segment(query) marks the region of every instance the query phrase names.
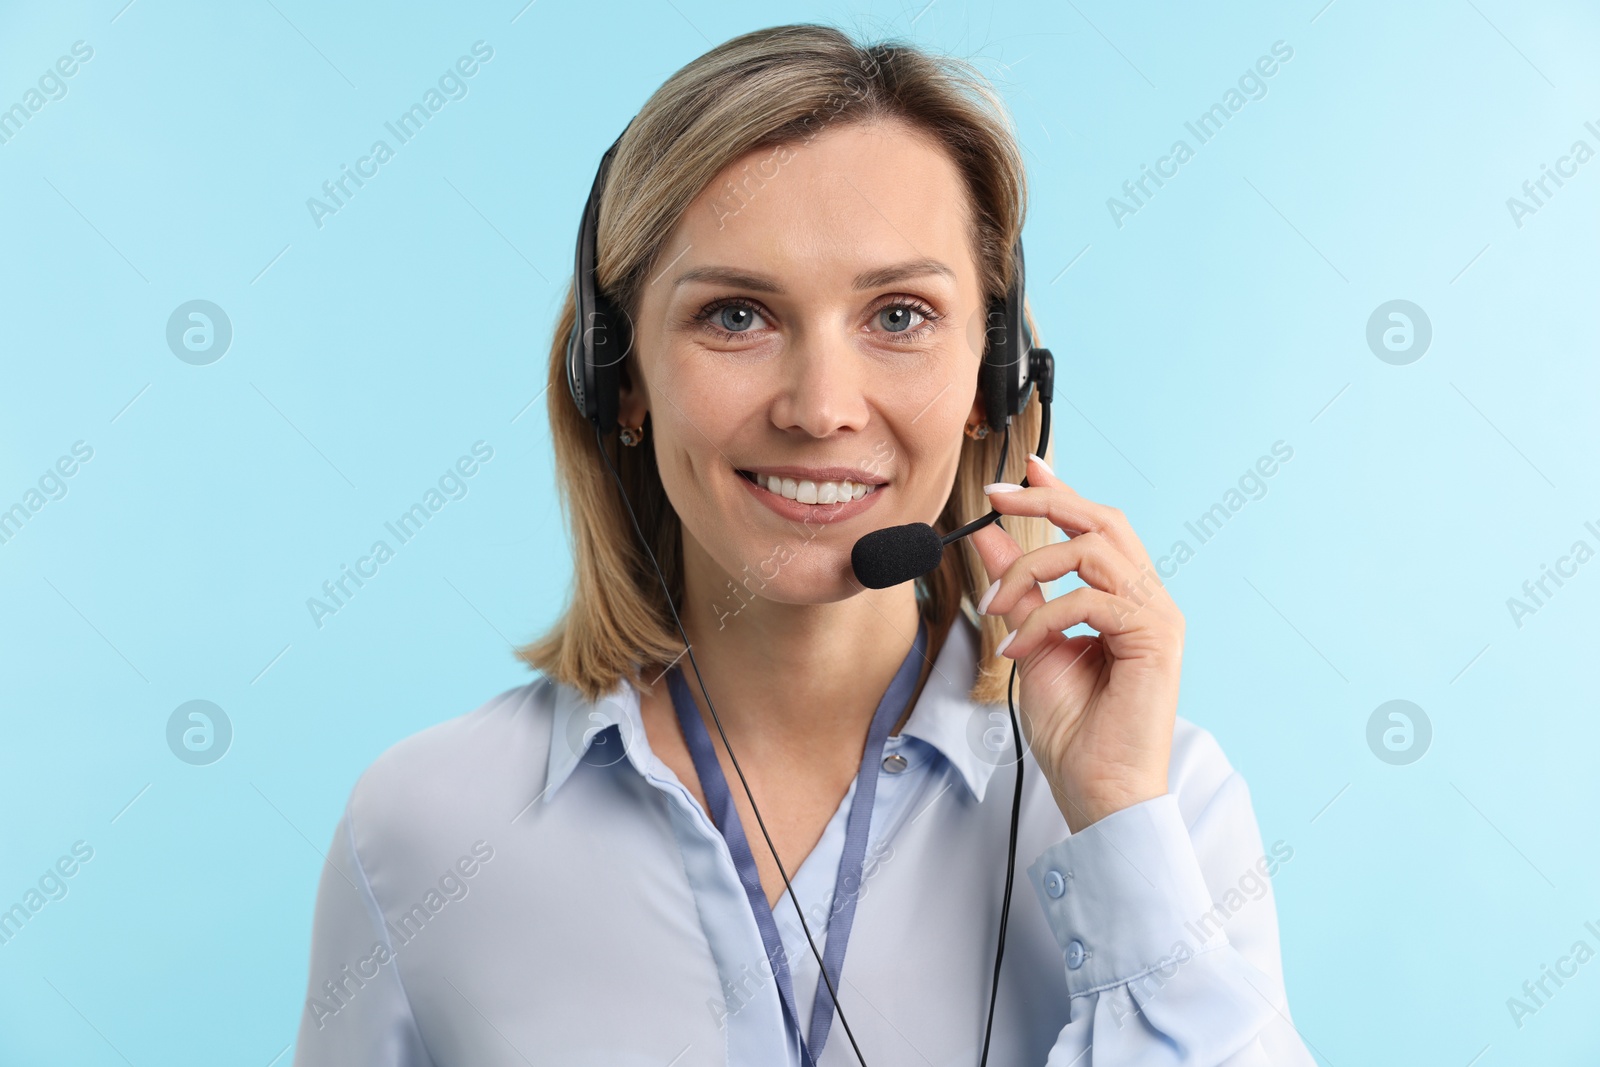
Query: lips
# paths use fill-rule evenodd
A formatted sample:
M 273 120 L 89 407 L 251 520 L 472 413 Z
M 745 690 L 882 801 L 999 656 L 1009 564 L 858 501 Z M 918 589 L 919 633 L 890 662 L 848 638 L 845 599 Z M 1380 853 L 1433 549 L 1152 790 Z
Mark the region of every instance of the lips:
M 758 470 L 735 469 L 742 482 L 757 500 L 779 515 L 791 520 L 812 523 L 831 523 L 847 520 L 875 505 L 887 481 L 867 472 L 845 468 L 762 468 Z M 834 477 L 817 477 L 826 474 Z
M 770 471 L 741 470 L 737 472 L 748 481 L 772 494 L 807 505 L 822 505 L 846 503 L 864 498 L 877 490 L 880 483 L 866 481 L 867 476 L 858 474 L 855 478 L 844 476 L 827 477 L 786 475 Z

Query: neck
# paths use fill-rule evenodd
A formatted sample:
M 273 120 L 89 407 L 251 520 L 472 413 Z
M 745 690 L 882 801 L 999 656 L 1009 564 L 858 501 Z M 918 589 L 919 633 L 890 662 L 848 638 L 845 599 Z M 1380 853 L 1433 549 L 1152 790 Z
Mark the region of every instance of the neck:
M 788 605 L 741 588 L 730 576 L 685 538 L 685 597 L 680 612 L 699 672 L 714 701 L 718 720 L 738 751 L 757 759 L 830 760 L 858 749 L 880 701 L 913 646 L 920 617 L 912 582 L 882 590 L 864 590 L 838 602 Z M 705 698 L 686 655 L 678 665 L 704 714 Z M 896 709 L 892 730 L 898 730 L 908 710 Z M 716 736 L 716 726 L 706 714 L 707 728 Z M 920 679 L 926 677 L 929 665 L 922 663 Z

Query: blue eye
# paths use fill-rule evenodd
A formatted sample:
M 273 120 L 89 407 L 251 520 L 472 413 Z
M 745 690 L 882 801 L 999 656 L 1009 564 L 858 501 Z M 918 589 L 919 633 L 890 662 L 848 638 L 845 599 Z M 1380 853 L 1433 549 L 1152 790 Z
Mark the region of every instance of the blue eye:
M 765 322 L 762 312 L 755 306 L 744 300 L 734 298 L 713 302 L 694 314 L 693 320 L 720 337 L 729 338 L 752 332 L 756 322 Z
M 890 332 L 903 332 L 911 326 L 911 316 L 921 314 L 907 305 L 891 305 L 879 310 L 879 323 Z
M 731 332 L 745 332 L 755 319 L 755 314 L 750 307 L 742 305 L 727 305 L 717 311 L 717 325 Z
M 914 298 L 900 297 L 892 302 L 881 305 L 872 315 L 876 325 L 886 338 L 907 343 L 926 339 L 942 316 L 931 307 Z M 728 340 L 771 325 L 764 310 L 747 299 L 735 297 L 715 300 L 694 314 L 691 319 L 716 336 Z

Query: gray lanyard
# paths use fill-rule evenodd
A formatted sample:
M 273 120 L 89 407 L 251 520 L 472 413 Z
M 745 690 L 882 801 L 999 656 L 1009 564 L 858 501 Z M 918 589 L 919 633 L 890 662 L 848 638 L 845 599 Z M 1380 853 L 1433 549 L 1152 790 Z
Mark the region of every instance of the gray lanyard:
M 839 865 L 823 957 L 826 978 L 837 991 L 860 888 L 863 865 L 882 752 L 888 733 L 908 704 L 920 675 L 927 644 L 926 622 L 920 621 L 915 642 L 879 703 L 871 723 L 847 823 L 846 838 Z M 674 706 L 711 814 L 727 844 L 759 928 L 788 1021 L 798 1036 L 800 1028 L 785 951 L 732 797 L 703 720 L 678 666 L 669 670 L 669 684 Z M 802 1062 L 814 1066 L 829 1033 L 834 1012 L 833 1000 L 819 971 L 808 1042 L 801 1040 Z

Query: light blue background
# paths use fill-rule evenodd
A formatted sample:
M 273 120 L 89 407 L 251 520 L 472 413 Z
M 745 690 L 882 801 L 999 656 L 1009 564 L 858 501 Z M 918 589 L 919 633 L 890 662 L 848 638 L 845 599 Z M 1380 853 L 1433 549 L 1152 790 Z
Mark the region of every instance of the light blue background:
M 1058 360 L 1057 469 L 1087 496 L 1122 507 L 1157 555 L 1280 439 L 1295 454 L 1169 584 L 1189 623 L 1181 712 L 1214 732 L 1251 786 L 1264 837 L 1295 849 L 1275 881 L 1291 1007 L 1322 1064 L 1582 1064 L 1600 1055 L 1600 959 L 1589 963 L 1518 1029 L 1505 1002 L 1600 922 L 1595 644 L 1600 562 L 1591 562 L 1518 628 L 1505 602 L 1600 521 L 1595 408 L 1600 160 L 1591 161 L 1519 229 L 1505 202 L 1600 120 L 1593 7 L 1484 0 L 1206 5 L 729 4 L 704 1 L 321 6 L 293 0 L 214 4 L 111 0 L 8 8 L 0 22 L 0 107 L 10 107 L 78 39 L 95 54 L 0 150 L 0 508 L 12 505 L 79 439 L 95 454 L 0 552 L 1 906 L 9 906 L 80 838 L 95 855 L 0 953 L 0 1064 L 286 1064 L 303 1005 L 313 894 L 332 827 L 359 771 L 396 740 L 527 680 L 509 650 L 554 618 L 570 574 L 541 393 L 550 331 L 597 156 L 660 81 L 717 41 L 766 24 L 820 20 L 970 56 L 1004 91 L 1027 151 L 1033 203 L 1026 233 L 1034 311 Z M 319 230 L 304 204 L 479 39 L 495 50 L 467 87 Z M 480 439 L 495 456 L 336 616 L 314 626 L 306 602 Z M 1105 204 L 1279 39 L 1295 52 L 1253 100 L 1120 229 Z M 221 762 L 191 767 L 167 750 L 167 716 L 192 698 L 222 705 L 235 733 Z M 1394 298 L 1416 301 L 1432 320 L 1432 347 L 1409 366 L 1380 362 L 1364 340 L 1368 315 Z M 192 367 L 166 347 L 168 315 L 197 297 L 225 308 L 235 336 L 220 362 Z M 1435 734 L 1420 762 L 1391 767 L 1367 748 L 1368 715 L 1396 697 L 1422 706 Z

